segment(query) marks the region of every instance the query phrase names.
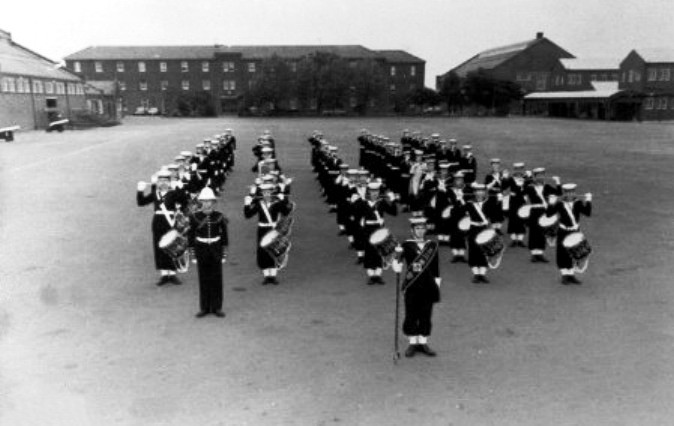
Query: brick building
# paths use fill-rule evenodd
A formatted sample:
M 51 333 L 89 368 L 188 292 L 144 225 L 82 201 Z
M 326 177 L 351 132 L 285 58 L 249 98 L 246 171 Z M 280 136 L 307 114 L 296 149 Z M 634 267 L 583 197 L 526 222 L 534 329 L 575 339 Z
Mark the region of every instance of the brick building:
M 399 94 L 423 87 L 426 62 L 403 51 L 374 51 L 358 45 L 306 46 L 214 46 L 99 46 L 89 47 L 64 58 L 68 68 L 89 82 L 102 81 L 112 81 L 117 83 L 124 110 L 128 113 L 154 108 L 166 113 L 168 97 L 178 94 L 208 94 L 216 114 L 235 112 L 239 110 L 243 96 L 250 87 L 252 79 L 260 72 L 262 60 L 275 56 L 287 61 L 292 72 L 296 72 L 299 60 L 318 51 L 334 54 L 351 62 L 368 59 L 372 59 L 381 65 L 386 72 L 388 93 L 384 94 L 385 104 L 379 107 L 386 110 L 391 93 Z M 298 104 L 291 99 L 292 107 Z
M 481 70 L 493 79 L 515 82 L 526 92 L 545 91 L 551 87 L 551 76 L 553 71 L 559 64 L 558 60 L 562 58 L 573 58 L 574 56 L 545 37 L 541 31 L 533 39 L 522 42 L 490 49 L 481 52 L 444 74 L 436 77 L 436 89 L 441 90 L 443 79 L 453 71 L 462 79 L 466 78 L 469 73 Z
M 35 129 L 46 128 L 49 122 L 59 115 L 67 118 L 71 117 L 74 111 L 86 109 L 86 97 L 83 82 L 79 77 L 60 67 L 53 61 L 13 41 L 10 33 L 0 30 L 0 127 L 19 125 L 23 129 Z
M 631 51 L 620 64 L 620 77 L 619 88 L 631 96 L 629 102 L 625 102 L 625 108 L 634 111 L 636 118 L 646 120 L 669 120 L 674 119 L 674 49 L 668 48 L 653 48 L 649 49 L 636 49 Z

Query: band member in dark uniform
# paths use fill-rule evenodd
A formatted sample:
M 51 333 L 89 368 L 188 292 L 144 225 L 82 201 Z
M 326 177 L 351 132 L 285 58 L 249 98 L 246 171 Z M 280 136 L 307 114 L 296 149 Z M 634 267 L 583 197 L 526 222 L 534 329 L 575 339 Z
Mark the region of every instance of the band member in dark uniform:
M 463 145 L 463 156 L 459 161 L 461 169 L 464 171 L 464 179 L 467 184 L 471 184 L 476 181 L 477 171 L 477 161 L 472 152 L 472 145 Z
M 262 271 L 264 277 L 263 284 L 278 284 L 277 275 L 278 270 L 276 260 L 264 249 L 260 245 L 262 238 L 270 231 L 274 229 L 279 219 L 283 215 L 288 215 L 291 210 L 290 205 L 283 194 L 273 195 L 275 184 L 264 183 L 259 186 L 261 197 L 245 196 L 244 214 L 246 218 L 250 218 L 256 215 L 258 216 L 257 251 L 257 265 Z
M 545 183 L 545 169 L 541 167 L 533 169 L 533 182 L 525 188 L 525 197 L 531 208 L 528 221 L 529 235 L 529 241 L 528 246 L 531 253 L 531 262 L 549 263 L 549 261 L 544 255 L 546 244 L 545 236 L 539 224 L 539 219 L 545 212 L 548 207 L 548 200 L 551 195 L 556 196 L 560 194 L 559 178 L 553 176 L 554 186 Z
M 363 264 L 366 270 L 368 277 L 367 285 L 380 284 L 385 284 L 381 276 L 383 264 L 382 259 L 376 249 L 370 242 L 370 238 L 373 233 L 384 226 L 383 214 L 397 215 L 397 206 L 395 203 L 395 196 L 391 191 L 385 197 L 380 197 L 380 191 L 381 183 L 377 181 L 368 183 L 367 190 L 367 200 L 359 199 L 356 208 L 356 220 L 359 225 L 359 231 L 364 247 L 364 255 Z
M 565 285 L 572 284 L 581 284 L 581 281 L 576 278 L 573 261 L 563 243 L 564 239 L 573 232 L 577 232 L 581 229 L 579 223 L 581 214 L 589 217 L 592 212 L 592 194 L 586 193 L 583 199 L 577 199 L 575 192 L 576 188 L 576 184 L 572 183 L 562 185 L 562 193 L 561 201 L 557 201 L 554 197 L 551 197 L 551 204 L 546 214 L 551 215 L 558 214 L 559 220 L 559 226 L 556 239 L 556 262 L 561 274 L 561 283 Z
M 402 263 L 406 264 L 407 268 L 402 285 L 402 290 L 404 294 L 405 316 L 403 323 L 403 332 L 409 337 L 409 345 L 405 353 L 405 357 L 411 357 L 418 353 L 422 353 L 428 356 L 435 356 L 436 352 L 428 347 L 428 338 L 431 333 L 432 325 L 431 321 L 433 305 L 440 301 L 440 291 L 441 279 L 439 271 L 438 246 L 436 242 L 426 239 L 427 226 L 426 219 L 422 217 L 411 217 L 412 238 L 405 241 L 399 249 L 401 253 L 400 259 L 393 262 L 393 270 L 397 273 L 402 272 Z
M 519 216 L 519 209 L 526 203 L 524 195 L 525 186 L 524 171 L 524 163 L 514 163 L 512 175 L 504 178 L 503 186 L 507 194 L 508 200 L 508 208 L 506 213 L 508 217 L 508 224 L 507 231 L 510 236 L 511 242 L 510 247 L 527 247 L 524 243 L 524 238 L 526 231 L 526 221 Z
M 199 282 L 200 310 L 195 316 L 200 318 L 208 314 L 212 314 L 218 317 L 226 316 L 222 311 L 223 296 L 222 265 L 226 260 L 228 241 L 227 220 L 222 213 L 214 210 L 216 199 L 213 189 L 206 187 L 199 193 L 198 200 L 201 204 L 201 210 L 190 217 L 190 229 L 188 234 L 193 260 L 197 263 Z
M 459 221 L 465 216 L 465 209 L 468 198 L 465 191 L 464 176 L 463 172 L 459 172 L 455 173 L 452 185 L 452 189 L 446 192 L 452 206 L 449 219 L 450 245 L 452 256 L 451 263 L 466 262 L 466 235 L 464 231 L 459 228 Z
M 490 283 L 486 276 L 488 264 L 487 259 L 481 249 L 477 244 L 476 239 L 477 235 L 482 231 L 487 229 L 490 225 L 489 216 L 486 207 L 486 186 L 482 184 L 474 183 L 472 184 L 474 200 L 466 205 L 466 211 L 470 219 L 470 228 L 468 234 L 469 256 L 468 262 L 473 274 L 473 283 Z
M 153 203 L 154 209 L 154 214 L 151 227 L 152 231 L 155 267 L 160 272 L 161 278 L 157 283 L 158 287 L 168 283 L 181 284 L 180 280 L 176 276 L 176 266 L 172 258 L 163 250 L 159 248 L 159 242 L 166 233 L 173 228 L 176 214 L 178 200 L 175 193 L 170 188 L 171 173 L 167 170 L 162 170 L 155 175 L 152 179 L 151 191 L 146 196 L 145 191 L 147 184 L 139 181 L 137 191 L 137 202 L 138 206 L 144 206 Z

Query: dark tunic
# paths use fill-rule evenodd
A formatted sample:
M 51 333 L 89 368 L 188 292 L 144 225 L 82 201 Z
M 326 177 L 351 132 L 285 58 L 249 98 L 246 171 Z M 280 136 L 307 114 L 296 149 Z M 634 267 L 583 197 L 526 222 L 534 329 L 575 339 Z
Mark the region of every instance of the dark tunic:
M 194 247 L 198 270 L 200 299 L 200 311 L 208 313 L 213 313 L 222 309 L 223 296 L 222 263 L 223 251 L 228 245 L 228 234 L 227 227 L 228 221 L 220 212 L 214 211 L 208 215 L 200 211 L 190 217 L 190 226 L 189 236 L 190 246 Z
M 530 250 L 544 250 L 546 246 L 546 241 L 545 236 L 538 222 L 540 217 L 543 215 L 548 207 L 548 197 L 551 195 L 559 195 L 561 188 L 555 188 L 549 185 L 544 185 L 537 190 L 536 186 L 532 184 L 525 188 L 525 195 L 529 203 L 538 207 L 532 207 L 528 221 L 529 233 L 529 239 L 528 246 Z
M 508 223 L 507 232 L 511 234 L 525 234 L 526 230 L 526 221 L 518 216 L 518 210 L 526 204 L 524 189 L 524 185 L 517 185 L 514 179 L 511 177 L 504 182 L 504 186 L 510 193 L 509 209 L 507 213 L 508 219 Z
M 547 212 L 548 215 L 559 214 L 559 227 L 556 240 L 556 260 L 558 268 L 563 269 L 569 269 L 573 268 L 573 259 L 569 256 L 568 251 L 563 245 L 564 239 L 573 232 L 578 232 L 580 229 L 579 223 L 581 214 L 589 217 L 592 212 L 592 203 L 579 200 L 576 200 L 567 208 L 563 202 L 559 202 L 549 208 Z
M 405 317 L 403 323 L 403 332 L 410 337 L 418 335 L 429 336 L 432 328 L 431 319 L 433 304 L 440 301 L 440 291 L 435 279 L 440 277 L 438 251 L 436 246 L 435 253 L 430 259 L 422 273 L 411 284 L 407 273 L 402 286 L 404 290 Z M 422 250 L 416 240 L 407 240 L 402 245 L 403 250 L 402 259 L 407 265 L 408 272 L 416 267 L 415 260 Z M 426 240 L 424 244 L 432 244 L 437 246 L 437 242 Z
M 380 268 L 384 265 L 381 257 L 374 246 L 370 242 L 371 235 L 377 230 L 382 228 L 384 223 L 383 217 L 385 213 L 395 216 L 397 213 L 397 207 L 394 202 L 390 202 L 385 198 L 381 198 L 373 203 L 362 199 L 358 200 L 355 207 L 356 213 L 356 220 L 359 225 L 360 240 L 364 247 L 365 255 L 363 262 L 366 269 L 373 269 Z
M 147 195 L 141 191 L 137 191 L 137 206 L 144 206 L 153 203 L 154 213 L 151 226 L 153 241 L 153 246 L 155 266 L 156 270 L 176 270 L 176 266 L 172 258 L 163 250 L 159 248 L 159 242 L 164 235 L 173 228 L 171 222 L 175 219 L 176 204 L 179 204 L 180 195 L 170 190 L 162 196 L 155 185 L 152 185 L 151 192 Z M 162 214 L 162 205 L 168 213 Z
M 468 234 L 469 255 L 468 262 L 469 266 L 474 267 L 488 267 L 487 259 L 476 242 L 476 238 L 478 234 L 489 227 L 489 221 L 487 213 L 485 211 L 485 203 L 483 203 L 481 209 L 477 202 L 472 202 L 467 205 L 466 209 L 471 221 L 470 228 Z
M 257 249 L 257 264 L 260 269 L 268 269 L 277 267 L 275 260 L 266 250 L 260 247 L 260 242 L 267 233 L 275 228 L 276 224 L 281 217 L 289 214 L 291 210 L 289 203 L 285 197 L 284 200 L 274 200 L 270 205 L 266 205 L 261 199 L 255 199 L 251 205 L 244 206 L 244 214 L 246 218 L 250 218 L 258 214 Z

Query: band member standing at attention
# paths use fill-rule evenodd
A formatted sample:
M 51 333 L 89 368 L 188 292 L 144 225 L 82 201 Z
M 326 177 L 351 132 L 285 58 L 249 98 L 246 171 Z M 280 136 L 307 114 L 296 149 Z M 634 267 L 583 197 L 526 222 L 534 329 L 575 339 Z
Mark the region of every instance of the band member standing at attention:
M 154 207 L 154 214 L 151 227 L 152 233 L 155 267 L 160 273 L 160 280 L 156 283 L 159 287 L 167 283 L 182 284 L 176 275 L 176 266 L 172 258 L 163 250 L 159 246 L 159 242 L 164 235 L 173 228 L 175 219 L 176 208 L 176 194 L 170 190 L 170 185 L 171 173 L 167 170 L 162 170 L 155 175 L 152 179 L 151 190 L 149 194 L 144 194 L 148 184 L 139 181 L 137 189 L 137 202 L 138 206 L 144 206 L 153 203 Z
M 521 162 L 513 164 L 513 170 L 512 175 L 504 178 L 503 186 L 509 198 L 507 211 L 508 221 L 507 231 L 510 236 L 511 242 L 510 247 L 527 247 L 524 243 L 524 238 L 526 231 L 526 221 L 519 216 L 519 209 L 526 204 L 525 196 L 524 163 Z
M 588 192 L 582 200 L 577 198 L 575 192 L 577 185 L 573 183 L 569 183 L 562 185 L 563 193 L 561 197 L 561 202 L 557 201 L 554 196 L 550 197 L 551 205 L 548 209 L 547 215 L 559 214 L 559 226 L 556 239 L 556 262 L 561 274 L 561 283 L 565 285 L 572 284 L 581 284 L 581 281 L 576 278 L 574 265 L 573 261 L 563 243 L 565 238 L 573 232 L 579 232 L 580 228 L 579 222 L 581 214 L 590 217 L 592 212 L 592 195 Z
M 556 196 L 560 194 L 560 182 L 559 177 L 554 176 L 555 187 L 545 183 L 545 169 L 541 167 L 533 169 L 533 182 L 525 189 L 525 198 L 530 206 L 530 210 L 528 222 L 529 234 L 529 242 L 528 246 L 531 251 L 531 263 L 548 263 L 549 261 L 544 255 L 546 244 L 546 239 L 539 223 L 540 217 L 544 214 L 548 207 L 548 200 L 551 195 Z
M 449 243 L 453 257 L 450 263 L 466 262 L 466 235 L 464 231 L 459 228 L 459 221 L 464 217 L 466 205 L 468 199 L 464 190 L 465 185 L 464 180 L 464 175 L 461 171 L 454 174 L 454 178 L 451 190 L 447 192 L 448 199 L 452 206 L 449 218 L 450 241 Z
M 486 276 L 488 264 L 487 259 L 481 249 L 477 244 L 476 239 L 477 235 L 482 231 L 487 229 L 490 225 L 488 216 L 485 210 L 486 192 L 486 186 L 482 184 L 474 183 L 472 184 L 474 199 L 465 207 L 470 219 L 470 226 L 468 234 L 469 256 L 468 262 L 473 274 L 473 283 L 490 283 Z
M 485 176 L 484 182 L 487 187 L 488 191 L 495 193 L 501 192 L 503 184 L 503 180 L 505 179 L 504 172 L 501 171 L 501 163 L 500 159 L 496 158 L 492 158 L 490 161 L 491 170 L 489 174 Z
M 275 197 L 273 194 L 276 185 L 268 183 L 264 183 L 259 186 L 261 193 L 261 197 L 245 196 L 244 214 L 246 218 L 251 218 L 257 214 L 258 218 L 257 249 L 257 265 L 262 271 L 264 278 L 263 285 L 270 284 L 278 285 L 277 275 L 278 269 L 275 260 L 264 248 L 260 247 L 260 243 L 265 235 L 270 231 L 274 229 L 279 219 L 283 215 L 288 215 L 291 210 L 290 205 L 282 193 Z
M 446 153 L 446 158 L 449 163 L 461 163 L 462 153 L 458 147 L 458 143 L 456 139 L 452 138 L 449 141 L 449 149 L 447 155 Z
M 463 155 L 459 161 L 461 169 L 464 171 L 464 178 L 466 183 L 470 185 L 476 180 L 477 172 L 477 161 L 473 154 L 471 145 L 463 145 Z
M 382 277 L 383 262 L 381 257 L 374 246 L 370 243 L 370 238 L 373 233 L 384 226 L 383 214 L 387 213 L 394 216 L 397 215 L 397 208 L 394 195 L 391 191 L 385 197 L 380 197 L 381 182 L 374 181 L 367 184 L 367 200 L 359 200 L 356 210 L 357 221 L 360 226 L 361 239 L 364 244 L 364 257 L 363 262 L 368 278 L 367 285 L 380 284 L 384 284 Z
M 402 245 L 402 251 L 400 259 L 393 260 L 392 268 L 397 273 L 401 273 L 403 262 L 408 266 L 402 285 L 402 290 L 404 294 L 405 316 L 403 323 L 403 333 L 409 337 L 409 345 L 405 353 L 405 357 L 413 357 L 417 352 L 433 357 L 437 353 L 428 347 L 428 338 L 431 333 L 432 325 L 431 321 L 433 305 L 440 301 L 440 291 L 441 279 L 439 271 L 438 246 L 436 242 L 426 239 L 427 225 L 426 219 L 422 217 L 410 217 L 412 238 L 405 241 Z
M 206 187 L 199 193 L 198 200 L 201 204 L 201 210 L 190 217 L 190 229 L 188 234 L 191 250 L 192 259 L 197 263 L 199 283 L 200 305 L 200 310 L 195 316 L 199 318 L 212 314 L 218 317 L 226 316 L 222 311 L 223 296 L 222 265 L 226 261 L 228 242 L 227 220 L 222 213 L 214 210 L 216 199 L 213 189 Z

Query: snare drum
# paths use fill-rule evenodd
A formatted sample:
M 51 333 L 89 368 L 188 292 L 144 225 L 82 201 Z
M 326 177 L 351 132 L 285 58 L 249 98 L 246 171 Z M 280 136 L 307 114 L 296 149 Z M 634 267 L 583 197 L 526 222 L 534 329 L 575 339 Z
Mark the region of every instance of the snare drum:
M 524 220 L 529 218 L 530 217 L 531 207 L 530 205 L 523 205 L 518 209 L 517 213 L 519 217 L 519 218 L 524 219 Z
M 271 230 L 261 239 L 260 243 L 260 247 L 268 252 L 277 262 L 281 260 L 282 256 L 286 254 L 290 246 L 290 241 L 287 236 L 282 234 L 275 230 Z
M 158 244 L 158 247 L 163 250 L 171 257 L 175 260 L 184 254 L 188 247 L 188 242 L 187 238 L 174 229 L 172 229 L 162 236 Z
M 490 258 L 499 255 L 503 251 L 505 246 L 502 236 L 497 232 L 493 229 L 487 229 L 480 232 L 475 238 L 475 242 L 476 244 L 487 258 Z
M 542 232 L 550 245 L 551 242 L 554 242 L 555 237 L 556 238 L 559 226 L 559 215 L 555 214 L 551 216 L 544 215 L 539 218 L 538 223 L 540 227 Z
M 464 216 L 458 223 L 458 229 L 464 232 L 467 232 L 470 228 L 470 219 L 468 216 Z
M 588 241 L 585 237 L 581 232 L 573 232 L 564 238 L 562 245 L 567 251 L 570 257 L 575 261 L 581 261 L 587 257 L 592 251 L 591 247 Z
M 376 249 L 379 254 L 383 259 L 387 259 L 393 254 L 398 243 L 395 238 L 388 229 L 384 228 L 374 231 L 371 235 L 369 241 L 372 246 Z

